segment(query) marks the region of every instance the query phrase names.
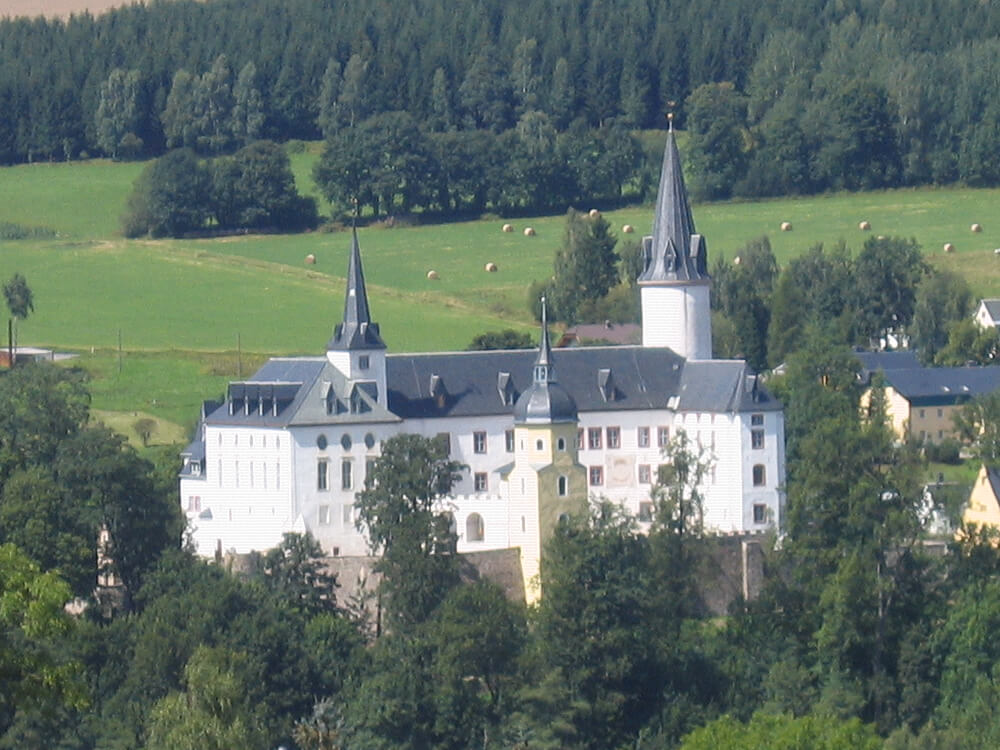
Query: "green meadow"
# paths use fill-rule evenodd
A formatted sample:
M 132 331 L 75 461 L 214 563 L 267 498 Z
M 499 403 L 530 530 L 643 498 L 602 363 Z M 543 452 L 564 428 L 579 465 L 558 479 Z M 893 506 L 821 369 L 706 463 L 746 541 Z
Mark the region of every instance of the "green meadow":
M 23 272 L 35 295 L 35 313 L 21 325 L 20 343 L 80 353 L 75 361 L 93 373 L 94 408 L 115 427 L 146 414 L 164 421 L 152 442 L 170 440 L 195 420 L 200 400 L 221 395 L 228 380 L 246 375 L 269 354 L 320 354 L 341 313 L 350 234 L 346 232 L 246 236 L 192 240 L 128 241 L 121 237 L 118 224 L 130 186 L 144 165 L 98 161 L 67 164 L 45 164 L 0 168 L 0 221 L 54 230 L 53 239 L 0 241 L 0 280 Z M 510 220 L 516 231 L 504 234 L 500 218 L 420 226 L 359 228 L 372 309 L 391 351 L 463 349 L 477 333 L 508 327 L 530 330 L 533 326 L 527 311 L 528 285 L 551 274 L 553 257 L 562 240 L 563 215 Z M 979 296 L 1000 295 L 1000 220 L 994 220 L 1000 190 L 920 189 L 764 201 L 694 205 L 695 223 L 708 240 L 710 256 L 733 258 L 747 241 L 767 234 L 780 263 L 820 242 L 827 246 L 843 241 L 856 251 L 871 234 L 916 237 L 930 261 L 965 275 Z M 609 211 L 605 214 L 619 231 L 628 223 L 638 236 L 651 230 L 651 205 Z M 318 195 L 310 176 L 319 146 L 309 143 L 292 155 L 292 168 L 302 192 Z M 981 234 L 969 231 L 973 222 L 984 226 Z M 862 219 L 872 224 L 869 232 L 858 229 Z M 952 254 L 942 252 L 947 241 L 956 247 Z M 497 264 L 498 272 L 485 272 L 486 263 Z M 526 237 L 522 231 L 530 225 L 536 236 Z M 780 231 L 782 222 L 791 222 L 791 231 Z

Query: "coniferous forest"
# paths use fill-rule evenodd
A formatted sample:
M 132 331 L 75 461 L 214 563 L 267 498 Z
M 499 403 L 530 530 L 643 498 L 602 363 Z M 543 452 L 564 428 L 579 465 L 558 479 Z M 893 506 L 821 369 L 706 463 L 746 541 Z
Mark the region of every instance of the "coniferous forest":
M 410 176 L 394 188 L 405 208 L 451 210 L 492 206 L 543 207 L 557 182 L 546 157 L 553 155 L 601 178 L 563 190 L 568 198 L 621 185 L 623 179 L 608 163 L 587 169 L 593 143 L 621 131 L 663 126 L 668 109 L 693 136 L 689 154 L 695 194 L 709 199 L 953 182 L 981 185 L 1000 184 L 1000 38 L 1000 17 L 991 4 L 972 0 L 882 0 L 709 0 L 705 2 L 470 0 L 460 9 L 432 0 L 392 3 L 253 0 L 200 3 L 183 1 L 124 7 L 96 17 L 84 14 L 66 20 L 8 19 L 0 23 L 0 163 L 74 159 L 89 155 L 131 158 L 160 155 L 171 147 L 188 146 L 205 155 L 229 153 L 255 139 L 332 139 L 326 162 L 333 170 L 352 171 L 351 155 L 369 154 L 359 142 L 404 136 L 420 164 L 393 165 Z M 532 188 L 521 195 L 497 196 L 504 172 Z M 630 150 L 598 144 L 616 155 L 607 161 L 631 176 Z M 468 162 L 481 153 L 488 162 L 470 177 Z M 333 200 L 356 186 L 324 186 Z M 436 182 L 445 188 L 414 190 L 412 184 Z M 378 195 L 367 199 L 378 210 Z

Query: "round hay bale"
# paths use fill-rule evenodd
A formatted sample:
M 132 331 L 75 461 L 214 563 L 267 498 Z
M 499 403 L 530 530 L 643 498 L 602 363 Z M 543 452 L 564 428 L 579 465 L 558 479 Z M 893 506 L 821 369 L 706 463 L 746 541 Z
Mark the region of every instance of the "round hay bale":
M 978 233 L 982 232 L 982 228 L 981 224 L 977 223 L 973 223 L 970 228 L 973 233 Z
M 886 236 L 884 235 L 879 235 L 875 238 L 880 241 L 887 239 L 886 238 Z
M 514 231 L 514 228 L 512 224 L 507 223 L 503 225 L 502 230 L 505 233 L 510 233 Z
M 305 263 L 310 265 L 314 265 L 316 262 L 316 258 L 314 254 L 308 254 L 305 258 Z
M 623 233 L 630 234 L 634 232 L 634 230 L 633 226 L 629 224 L 625 224 L 622 229 Z
M 526 227 L 523 231 L 524 236 L 529 237 L 535 236 L 536 232 L 535 231 L 532 227 Z
M 943 245 L 943 251 L 946 253 L 950 253 L 954 252 L 954 247 L 953 243 L 948 242 Z
M 791 231 L 793 227 L 791 222 L 785 221 L 781 223 L 780 228 L 783 232 Z
M 493 262 L 489 262 L 485 264 L 485 271 L 492 273 L 499 271 L 497 265 Z
M 595 219 L 600 217 L 600 211 L 596 209 L 590 209 L 589 214 L 590 218 Z
M 995 248 L 994 250 L 994 254 L 996 255 L 1000 255 L 1000 248 Z
M 871 226 L 870 222 L 866 220 L 862 220 L 858 226 L 860 231 L 871 231 Z
M 741 258 L 740 256 L 736 256 L 733 260 L 734 265 L 739 265 L 741 262 Z
M 439 274 L 434 270 L 429 270 L 426 275 L 428 280 L 439 280 Z

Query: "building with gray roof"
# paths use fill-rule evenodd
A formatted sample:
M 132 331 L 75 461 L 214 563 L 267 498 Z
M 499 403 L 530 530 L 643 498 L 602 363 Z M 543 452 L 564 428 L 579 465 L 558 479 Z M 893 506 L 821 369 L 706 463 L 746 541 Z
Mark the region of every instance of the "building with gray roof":
M 378 458 L 381 442 L 398 434 L 414 433 L 446 440 L 452 458 L 468 467 L 440 508 L 452 516 L 461 552 L 520 547 L 525 570 L 536 569 L 541 536 L 556 510 L 568 508 L 571 499 L 609 498 L 646 523 L 652 514 L 651 489 L 681 430 L 706 466 L 701 493 L 705 528 L 720 532 L 754 532 L 780 526 L 784 511 L 784 420 L 782 408 L 743 361 L 712 358 L 706 240 L 696 233 L 672 131 L 667 138 L 652 235 L 643 240 L 645 264 L 639 280 L 643 320 L 642 345 L 552 349 L 544 322 L 538 348 L 508 351 L 388 353 L 368 300 L 357 230 L 352 230 L 344 309 L 322 356 L 271 359 L 250 378 L 229 384 L 224 403 L 205 406 L 197 439 L 186 451 L 179 491 L 193 542 L 202 555 L 267 549 L 279 543 L 284 532 L 310 532 L 330 555 L 352 555 L 368 553 L 364 533 L 355 526 L 354 498 Z

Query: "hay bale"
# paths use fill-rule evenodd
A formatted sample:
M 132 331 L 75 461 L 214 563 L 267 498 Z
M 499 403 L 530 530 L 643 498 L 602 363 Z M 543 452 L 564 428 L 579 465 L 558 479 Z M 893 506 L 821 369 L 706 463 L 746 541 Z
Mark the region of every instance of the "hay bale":
M 741 257 L 739 256 L 735 256 L 733 260 L 734 265 L 739 265 L 741 262 Z
M 943 251 L 946 253 L 950 253 L 954 252 L 954 246 L 952 243 L 948 242 L 943 245 Z
M 438 273 L 434 270 L 429 270 L 426 275 L 428 280 L 437 280 L 440 278 L 439 277 Z
M 502 230 L 505 233 L 510 233 L 514 231 L 514 228 L 512 224 L 507 223 L 503 225 Z
M 526 227 L 523 231 L 524 236 L 529 237 L 535 236 L 536 232 L 535 231 L 532 227 Z
M 862 220 L 858 226 L 860 231 L 871 231 L 871 226 L 870 222 L 866 220 Z
M 305 263 L 310 265 L 314 265 L 316 262 L 316 258 L 314 254 L 308 254 L 305 258 Z
M 595 209 L 590 209 L 589 214 L 590 218 L 595 219 L 599 218 L 601 214 L 600 214 L 599 210 Z
M 793 227 L 791 222 L 785 221 L 781 223 L 780 228 L 783 232 L 791 231 Z
M 982 226 L 978 223 L 973 223 L 970 228 L 973 233 L 978 233 L 982 232 Z
M 499 271 L 497 265 L 493 262 L 489 262 L 485 264 L 485 271 L 492 273 Z
M 634 230 L 633 226 L 629 224 L 625 224 L 622 229 L 623 233 L 630 234 L 634 232 Z
M 878 235 L 876 238 L 877 240 L 882 241 L 886 239 L 886 236 L 884 235 Z

